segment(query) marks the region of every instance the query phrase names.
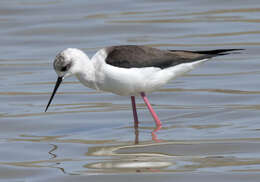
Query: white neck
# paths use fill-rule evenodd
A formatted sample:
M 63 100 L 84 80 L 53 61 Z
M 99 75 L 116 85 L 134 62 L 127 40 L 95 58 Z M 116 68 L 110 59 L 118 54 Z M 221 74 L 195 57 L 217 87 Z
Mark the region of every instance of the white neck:
M 67 60 L 72 61 L 72 65 L 70 69 L 67 74 L 68 76 L 73 75 L 75 75 L 82 84 L 88 87 L 99 90 L 99 82 L 103 80 L 103 76 L 99 71 L 104 63 L 104 60 L 107 55 L 105 50 L 103 49 L 99 50 L 92 58 L 91 61 L 88 57 L 84 52 L 78 49 L 73 48 L 69 48 L 65 50 L 60 54 L 65 54 L 62 56 L 66 57 Z
M 98 89 L 95 83 L 95 69 L 93 64 L 91 60 L 86 56 L 87 59 L 83 60 L 80 60 L 79 68 L 75 75 L 81 83 L 90 88 L 97 89 Z

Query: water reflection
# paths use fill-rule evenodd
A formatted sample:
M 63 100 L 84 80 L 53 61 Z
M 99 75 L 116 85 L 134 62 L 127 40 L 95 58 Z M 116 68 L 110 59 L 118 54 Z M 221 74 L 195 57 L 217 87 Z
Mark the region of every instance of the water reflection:
M 151 141 L 158 142 L 164 141 L 160 139 L 158 139 L 158 137 L 157 132 L 162 129 L 161 125 L 160 127 L 157 127 L 153 129 L 152 130 L 150 133 L 151 133 Z M 134 127 L 135 140 L 134 144 L 139 144 L 139 127 Z M 142 127 L 142 129 L 147 129 L 151 130 L 152 129 L 149 127 Z
M 135 131 L 134 130 L 135 136 L 135 142 L 134 142 L 136 145 L 139 144 L 139 129 L 138 124 L 136 128 L 136 126 L 134 127 Z
M 157 126 L 152 130 L 151 134 L 152 138 L 151 137 L 152 141 L 156 142 L 160 142 L 163 140 L 159 140 L 157 134 L 158 131 L 161 130 L 162 126 Z M 135 143 L 136 145 L 139 144 L 139 127 L 138 122 L 136 123 L 135 121 L 134 126 L 135 140 L 134 144 Z
M 163 126 L 158 126 L 151 132 L 152 136 L 152 140 L 156 142 L 160 142 L 163 140 L 159 140 L 157 135 L 156 132 L 158 132 L 162 127 Z
M 49 144 L 54 148 L 51 148 L 51 149 L 48 153 L 51 155 L 50 160 L 54 160 L 58 157 L 57 156 L 54 152 L 58 149 L 58 145 L 53 144 Z M 60 167 L 57 167 L 62 163 L 58 162 L 55 162 L 57 163 L 53 163 L 52 167 L 55 168 L 60 169 L 58 170 L 62 171 L 62 173 L 66 174 L 67 173 L 64 168 Z
M 6 162 L 0 162 L 1 165 L 30 168 L 48 168 L 57 169 L 63 173 L 71 175 L 89 173 L 112 173 L 167 172 L 200 171 L 206 170 L 210 171 L 212 167 L 221 171 L 237 171 L 250 170 L 255 171 L 260 170 L 260 161 L 257 154 L 253 151 L 260 151 L 260 138 L 244 139 L 240 138 L 236 139 L 208 140 L 170 141 L 157 142 L 147 141 L 139 141 L 139 132 L 136 128 L 135 133 L 134 145 L 133 141 L 121 142 L 109 142 L 91 141 L 79 139 L 64 139 L 64 136 L 55 137 L 51 136 L 40 137 L 34 136 L 22 136 L 18 139 L 12 139 L 11 142 L 32 142 L 49 147 L 46 151 L 49 155 L 49 159 L 43 160 L 38 160 Z M 76 154 L 78 144 L 83 145 L 82 149 L 87 151 L 82 154 Z M 21 149 L 21 156 L 24 152 L 28 153 L 28 147 Z M 73 164 L 73 168 L 69 167 Z
M 72 159 L 57 159 L 57 154 L 55 154 L 55 152 L 58 148 L 58 145 L 54 144 L 50 144 L 51 148 L 48 152 L 48 153 L 50 156 L 49 160 L 44 160 L 26 161 L 8 162 L 0 162 L 0 164 L 10 166 L 17 167 L 34 168 L 50 168 L 57 169 L 63 173 L 64 174 L 68 174 L 63 167 L 59 167 L 61 163 L 63 163 L 67 161 L 72 161 Z
M 109 161 L 89 164 L 82 166 L 89 169 L 96 169 L 106 170 L 105 172 L 150 172 L 161 172 L 160 168 L 161 169 L 164 169 L 172 165 L 172 163 L 171 162 L 163 161 L 165 162 L 159 161 L 153 161 L 153 159 L 150 160 L 152 161 L 146 161 L 141 159 L 135 158 L 137 159 L 130 159 L 123 161 Z

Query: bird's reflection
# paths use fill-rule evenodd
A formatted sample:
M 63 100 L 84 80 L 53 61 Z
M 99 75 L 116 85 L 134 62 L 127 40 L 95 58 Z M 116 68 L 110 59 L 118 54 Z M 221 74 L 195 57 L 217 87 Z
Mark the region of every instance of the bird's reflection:
M 162 127 L 160 126 L 158 126 L 151 132 L 152 136 L 152 140 L 156 142 L 160 142 L 163 140 L 159 140 L 157 135 L 156 132 L 160 130 Z
M 139 141 L 139 129 L 138 125 L 135 125 L 134 130 L 135 137 L 133 142 L 133 140 L 125 142 L 117 142 L 110 140 L 105 140 L 99 143 L 99 140 L 84 140 L 80 139 L 76 140 L 66 139 L 61 138 L 64 136 L 32 136 L 22 135 L 21 138 L 14 140 L 17 141 L 26 141 L 35 142 L 39 143 L 48 141 L 49 145 L 47 152 L 49 154 L 49 158 L 47 160 L 33 161 L 31 162 L 11 163 L 8 165 L 16 165 L 30 167 L 47 167 L 57 169 L 64 174 L 73 175 L 79 174 L 75 170 L 71 171 L 66 170 L 66 168 L 60 166 L 65 166 L 66 162 L 81 162 L 85 160 L 87 161 L 87 164 L 82 167 L 98 172 L 99 170 L 104 171 L 119 172 L 117 171 L 128 172 L 158 172 L 162 169 L 166 168 L 172 164 L 172 163 L 164 159 L 164 155 L 151 152 L 139 151 L 139 147 L 145 147 L 151 145 L 160 145 L 163 143 L 157 144 L 147 141 Z M 87 159 L 69 158 L 59 158 L 58 151 L 59 147 L 58 143 L 77 143 L 84 144 L 95 145 L 93 146 L 88 146 L 86 155 L 88 158 L 100 156 L 103 157 L 109 157 L 109 160 L 100 160 L 96 162 L 92 163 Z M 157 142 L 159 141 L 156 133 L 162 128 L 158 127 L 151 132 L 152 136 L 152 140 Z M 111 143 L 112 141 L 113 145 L 103 146 L 98 144 Z
M 51 156 L 50 159 L 54 159 L 58 156 L 57 155 L 53 153 L 56 149 L 57 151 L 58 146 L 53 144 L 50 144 L 52 147 L 50 151 L 48 152 L 50 155 Z
M 54 152 L 58 149 L 58 146 L 54 144 L 50 144 L 52 147 L 50 151 L 48 153 L 51 155 L 50 160 L 52 160 L 56 158 L 57 158 L 57 156 Z M 62 173 L 66 174 L 67 173 L 64 168 L 55 166 L 52 167 L 55 168 L 56 168 L 60 170 L 61 172 L 62 170 Z M 60 163 L 58 162 L 56 162 L 55 165 L 60 165 Z
M 157 132 L 162 128 L 161 126 L 157 126 L 151 133 L 152 137 L 152 140 L 156 142 L 162 142 L 162 140 L 158 139 L 158 137 L 156 133 Z M 135 138 L 135 142 L 134 142 L 136 145 L 139 144 L 139 126 L 137 122 L 136 121 L 134 126 Z
M 138 124 L 136 128 L 136 126 L 134 127 L 135 131 L 135 143 L 136 145 L 139 144 L 139 131 Z
M 168 161 L 168 155 L 167 155 L 149 150 L 149 152 L 146 152 L 148 147 L 151 147 L 160 145 L 164 143 L 145 142 L 139 141 L 139 129 L 138 124 L 134 126 L 134 132 L 135 136 L 134 141 L 134 145 L 128 143 L 109 146 L 97 146 L 88 148 L 88 153 L 87 151 L 86 156 L 108 156 L 112 157 L 108 160 L 91 163 L 87 163 L 84 167 L 98 172 L 99 170 L 109 172 L 134 172 L 138 173 L 143 172 L 160 172 L 165 169 L 174 164 L 172 161 Z M 157 142 L 161 142 L 163 140 L 159 140 L 156 133 L 162 128 L 158 127 L 151 131 L 153 141 Z

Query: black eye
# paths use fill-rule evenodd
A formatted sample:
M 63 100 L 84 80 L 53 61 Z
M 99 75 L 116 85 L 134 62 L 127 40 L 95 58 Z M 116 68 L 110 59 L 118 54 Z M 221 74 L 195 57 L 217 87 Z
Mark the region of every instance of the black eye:
M 65 66 L 61 67 L 61 70 L 59 70 L 63 72 L 68 71 L 72 64 L 70 63 Z
M 62 73 L 63 72 L 67 71 L 67 66 L 65 66 L 61 68 Z

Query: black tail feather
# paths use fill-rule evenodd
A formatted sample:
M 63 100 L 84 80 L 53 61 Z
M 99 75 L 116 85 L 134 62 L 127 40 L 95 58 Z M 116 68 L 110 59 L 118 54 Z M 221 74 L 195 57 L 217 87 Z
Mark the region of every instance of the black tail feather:
M 233 51 L 237 51 L 246 50 L 244 49 L 216 49 L 214 50 L 209 50 L 195 51 L 179 50 L 169 50 L 172 52 L 180 51 L 194 53 L 200 54 L 207 55 L 210 57 L 212 57 L 224 55 L 230 54 L 229 52 Z
M 240 51 L 245 49 L 217 49 L 215 50 L 210 50 L 196 51 L 190 51 L 192 52 L 201 54 L 216 55 L 223 55 L 230 54 L 226 52 L 236 51 Z

